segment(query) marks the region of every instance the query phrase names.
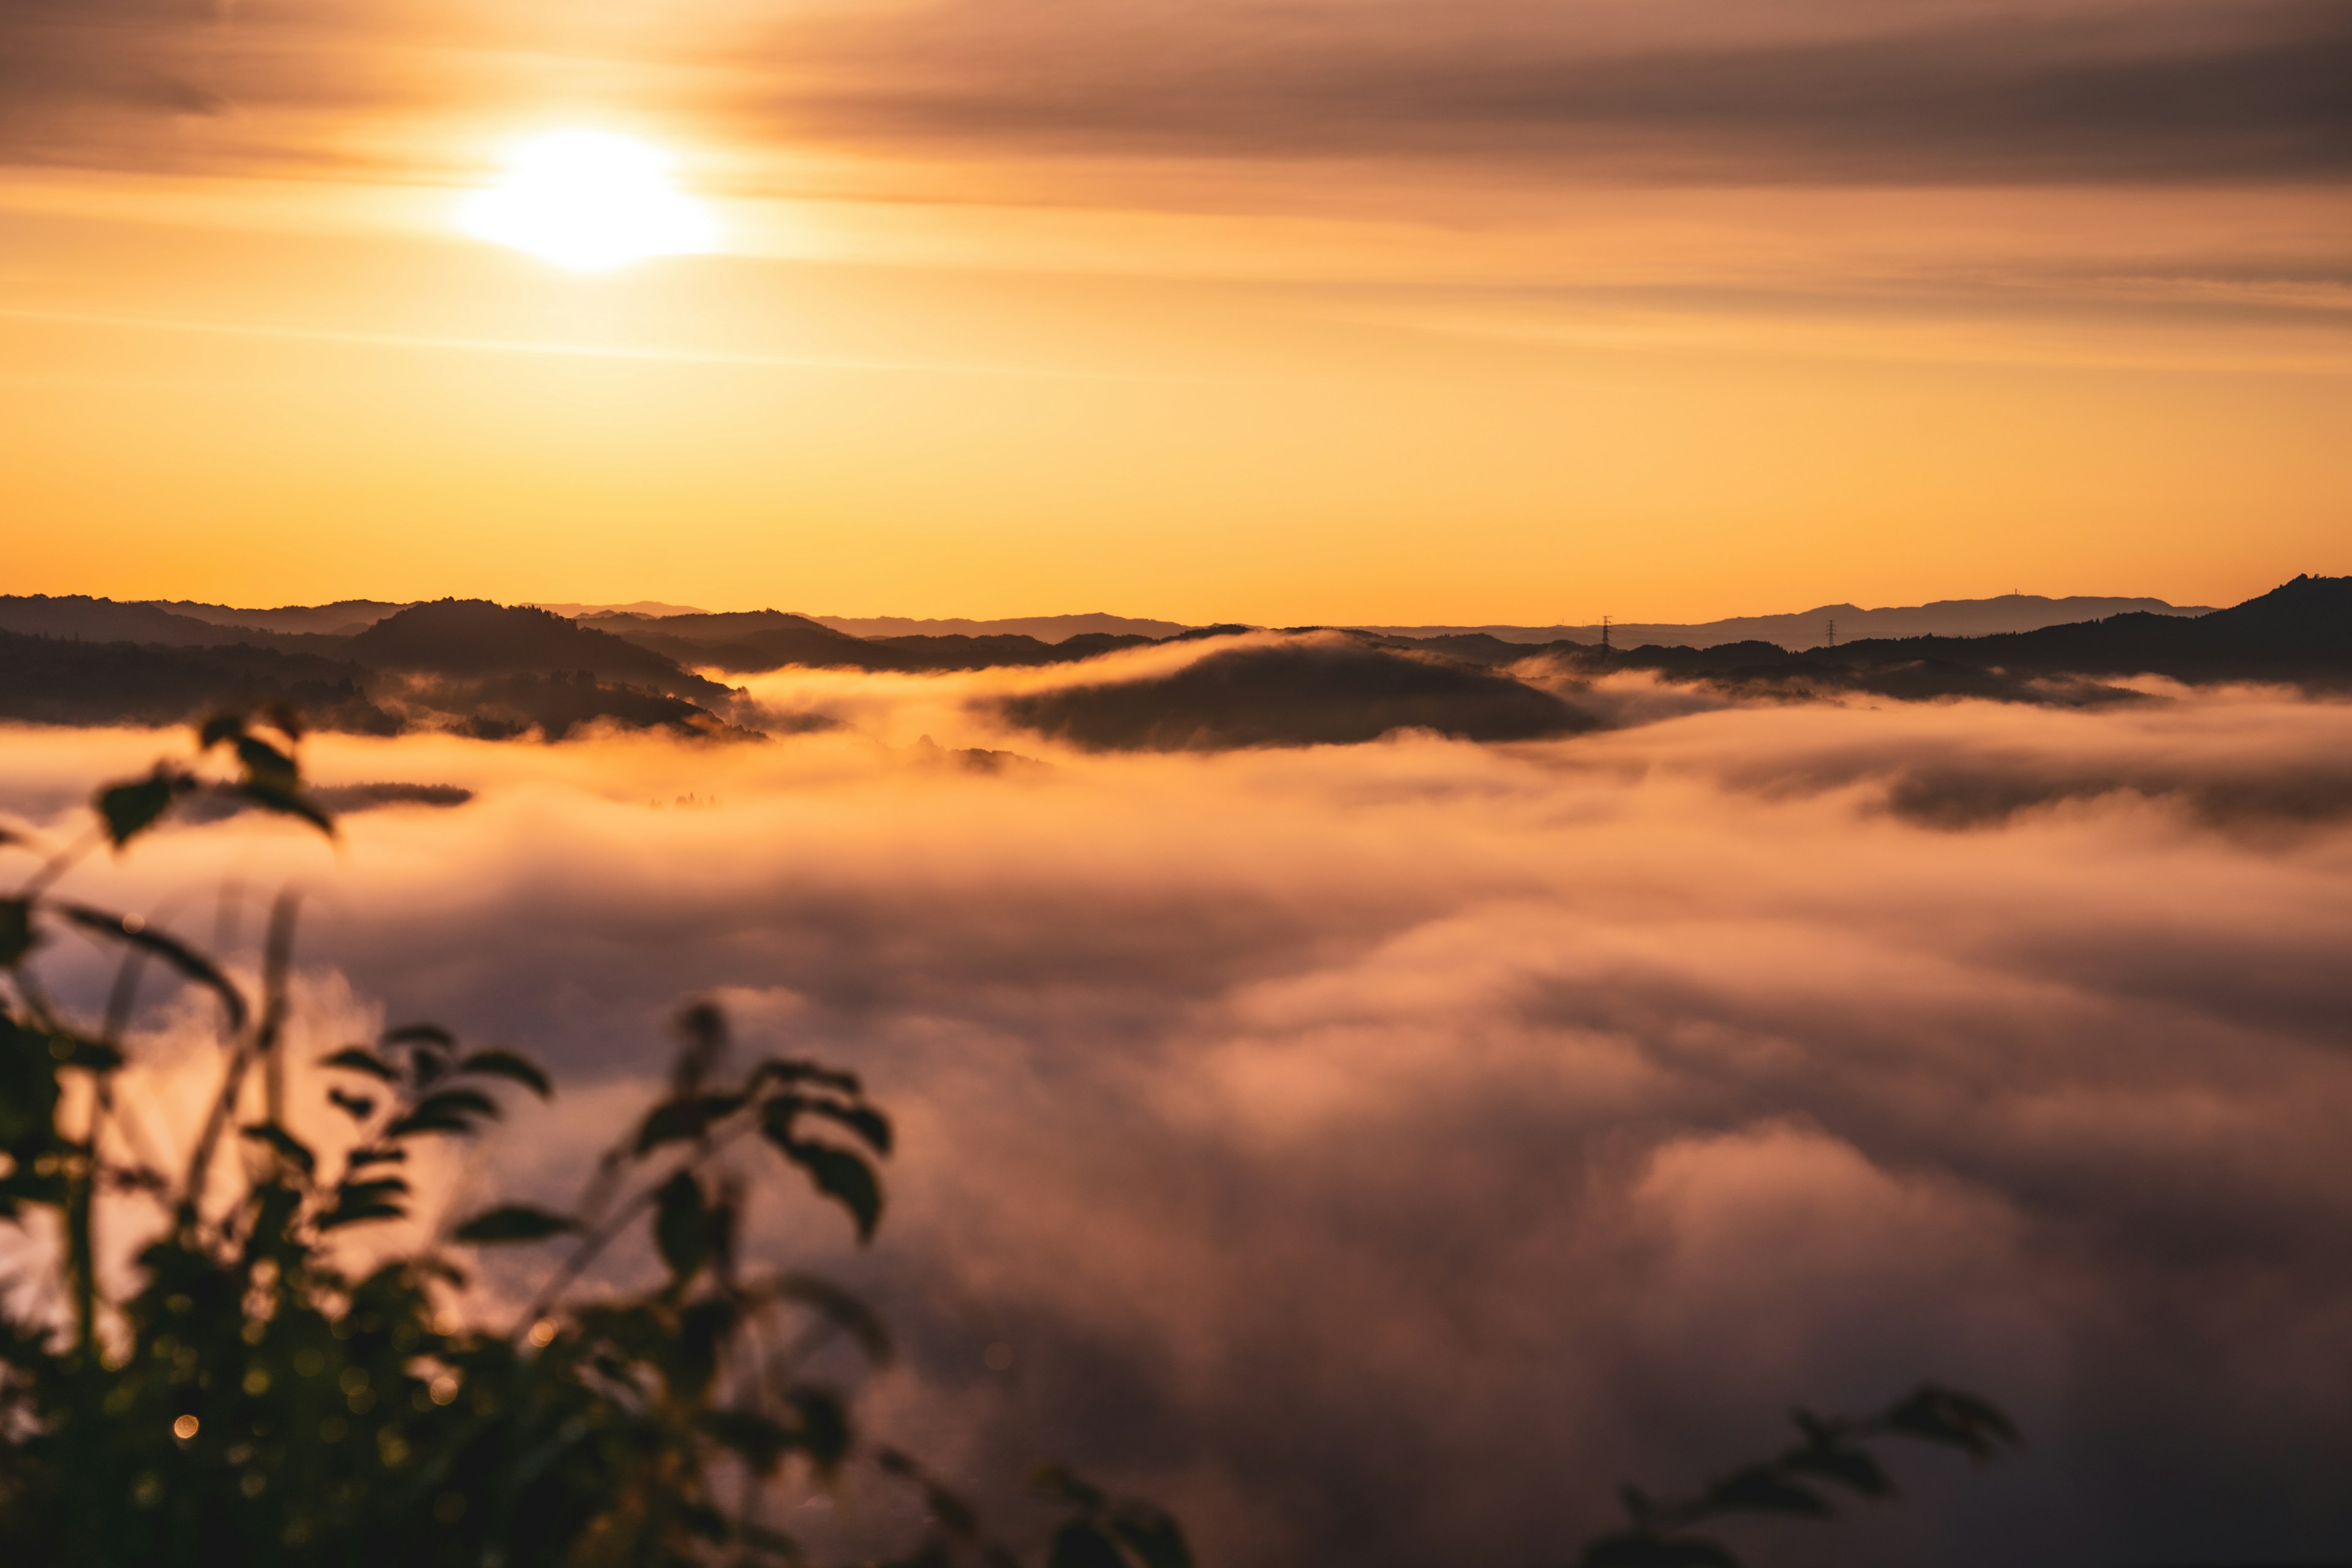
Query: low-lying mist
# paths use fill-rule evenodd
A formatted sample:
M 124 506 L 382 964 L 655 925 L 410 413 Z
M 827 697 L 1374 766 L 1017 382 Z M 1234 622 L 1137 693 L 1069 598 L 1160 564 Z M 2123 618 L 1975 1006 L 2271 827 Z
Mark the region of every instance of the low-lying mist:
M 869 1389 L 877 1426 L 987 1493 L 1013 1487 L 1026 1460 L 1059 1457 L 1175 1507 L 1211 1563 L 1558 1563 L 1613 1516 L 1620 1480 L 1675 1490 L 1778 1442 L 1788 1405 L 1863 1408 L 1929 1376 L 1991 1396 L 2025 1427 L 2027 1450 L 1981 1473 L 1937 1453 L 1906 1461 L 1903 1498 L 1829 1525 L 1761 1521 L 1729 1536 L 1759 1563 L 2173 1563 L 2343 1553 L 2352 1543 L 2341 1458 L 2352 1447 L 2352 708 L 2252 690 L 2182 694 L 2094 712 L 1984 704 L 1733 706 L 1627 679 L 1580 694 L 1581 710 L 1629 728 L 1483 746 L 1407 731 L 1365 746 L 1098 753 L 1009 727 L 1003 700 L 1068 690 L 1083 671 L 997 671 L 950 677 L 788 673 L 753 680 L 752 699 L 810 731 L 760 744 L 604 734 L 555 745 L 320 736 L 307 765 L 354 804 L 338 848 L 252 817 L 174 829 L 80 874 L 85 894 L 251 956 L 262 900 L 289 879 L 306 889 L 304 1054 L 415 1017 L 540 1054 L 562 1093 L 444 1173 L 458 1197 L 563 1196 L 668 1054 L 662 1020 L 690 994 L 727 1002 L 745 1050 L 792 1049 L 855 1066 L 902 1124 L 882 1238 L 857 1256 L 835 1215 L 796 1199 L 766 1211 L 760 1248 L 812 1259 L 866 1289 L 902 1331 L 907 1358 Z M 0 811 L 60 834 L 93 784 L 184 744 L 176 733 L 0 731 Z M 152 1136 L 168 1142 L 194 1015 L 161 1001 L 147 1016 Z M 60 941 L 55 973 L 89 999 L 110 972 Z

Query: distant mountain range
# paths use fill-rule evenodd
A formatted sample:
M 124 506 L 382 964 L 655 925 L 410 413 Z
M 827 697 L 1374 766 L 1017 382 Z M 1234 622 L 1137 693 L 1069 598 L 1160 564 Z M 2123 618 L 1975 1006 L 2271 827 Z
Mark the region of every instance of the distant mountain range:
M 1007 632 L 855 635 L 820 619 L 784 613 L 581 608 L 576 619 L 543 608 L 450 599 L 401 606 L 371 600 L 254 612 L 194 603 L 121 603 L 83 596 L 0 596 L 0 719 L 68 724 L 169 724 L 222 706 L 289 702 L 322 727 L 390 735 L 412 728 L 452 729 L 487 738 L 564 736 L 594 722 L 718 736 L 824 726 L 824 716 L 766 714 L 746 694 L 701 671 L 737 676 L 794 666 L 910 673 L 1079 663 L 1159 642 L 1223 643 L 1175 669 L 1121 670 L 998 704 L 1006 721 L 1085 746 L 1121 749 L 1347 742 L 1412 725 L 1476 739 L 1527 738 L 1593 727 L 1573 695 L 1584 682 L 1625 670 L 1783 700 L 1854 691 L 1906 700 L 1959 696 L 2053 704 L 2138 700 L 2116 678 L 2157 674 L 2191 684 L 2247 679 L 2352 690 L 2352 579 L 2303 577 L 2231 609 L 2192 614 L 2169 605 L 1990 634 L 1847 637 L 1842 605 L 1839 641 L 1799 647 L 1760 637 L 1734 641 L 1636 641 L 1643 627 L 1612 627 L 1612 647 L 1578 635 L 1532 642 L 1492 629 L 1294 629 L 1268 634 L 1236 626 L 1174 629 L 1159 635 L 1068 626 L 1113 617 L 1048 617 L 1055 639 Z M 1856 627 L 2033 619 L 2053 605 L 2154 603 L 2016 598 L 1853 613 Z M 1795 616 L 1667 629 L 1686 634 L 1794 621 Z
M 2209 606 L 2177 606 L 2159 599 L 2078 596 L 2056 598 L 2015 593 L 1992 598 L 1937 601 L 1924 605 L 1867 609 L 1843 603 L 1788 614 L 1730 618 L 1698 624 L 1615 623 L 1608 628 L 1612 644 L 1622 648 L 1649 644 L 1702 648 L 1740 642 L 1768 642 L 1792 651 L 1851 640 L 1934 636 L 1976 637 L 2014 633 L 2133 613 L 2197 617 L 2211 613 Z M 1511 643 L 1541 644 L 1566 641 L 1598 645 L 1603 638 L 1601 625 L 1541 626 L 1361 626 L 1354 629 L 1417 639 L 1484 635 Z
M 1703 647 L 1762 640 L 1796 651 L 1838 641 L 1927 636 L 1985 637 L 2136 613 L 2197 617 L 2211 611 L 2146 597 L 2047 596 L 2021 595 L 1873 609 L 1838 603 L 1800 612 L 1687 624 L 1619 622 L 1610 626 L 1611 641 L 1623 648 L 1649 644 Z M 350 600 L 324 605 L 249 609 L 191 601 L 114 602 L 73 596 L 7 599 L 0 627 L 83 637 L 105 636 L 205 647 L 208 634 L 156 617 L 163 615 L 229 630 L 212 642 L 235 642 L 237 631 L 351 637 L 410 605 L 400 602 Z M 1022 638 L 1055 646 L 1082 637 L 1157 640 L 1202 628 L 1171 621 L 1097 613 L 998 619 L 814 616 L 770 610 L 747 614 L 812 625 L 865 640 L 895 641 L 909 637 Z M 675 637 L 707 641 L 726 626 L 750 627 L 743 616 L 647 600 L 624 605 L 538 603 L 527 606 L 600 626 L 652 620 L 677 623 L 660 629 Z M 1419 640 L 1475 635 L 1526 645 L 1601 642 L 1601 626 L 1363 626 L 1347 628 Z
M 1695 624 L 1619 622 L 1609 628 L 1614 645 L 1629 647 L 1648 644 L 1703 647 L 1746 641 L 1766 641 L 1794 651 L 1840 640 L 1929 636 L 1984 637 L 2135 613 L 2194 616 L 2210 613 L 2208 606 L 2179 606 L 2150 597 L 2048 596 L 2017 594 L 1990 598 L 1939 601 L 1922 605 L 1867 609 L 1843 603 L 1788 614 L 1740 617 Z M 1161 639 L 1192 628 L 1180 623 L 1096 613 L 1006 619 L 805 616 L 799 617 L 864 639 L 915 637 L 1027 637 L 1053 645 L 1083 635 Z M 1601 626 L 1351 626 L 1348 629 L 1416 639 L 1481 635 L 1509 642 L 1538 645 L 1561 641 L 1601 643 Z M 614 612 L 653 619 L 708 616 L 707 612 L 648 602 L 625 605 L 541 605 L 561 615 L 592 618 Z
M 957 618 L 917 619 L 897 616 L 848 617 L 814 616 L 809 617 L 831 628 L 862 637 L 1024 637 L 1053 645 L 1080 636 L 1128 637 L 1158 639 L 1192 629 L 1183 623 L 1091 613 L 990 620 Z

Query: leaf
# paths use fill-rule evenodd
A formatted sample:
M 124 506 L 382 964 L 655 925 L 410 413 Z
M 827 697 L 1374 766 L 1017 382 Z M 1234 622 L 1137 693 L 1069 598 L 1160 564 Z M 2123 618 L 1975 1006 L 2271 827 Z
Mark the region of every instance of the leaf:
M 457 1289 L 463 1289 L 468 1287 L 469 1279 L 465 1270 L 446 1258 L 427 1254 L 407 1260 L 410 1270 L 422 1277 L 441 1279 Z
M 246 719 L 244 713 L 226 710 L 208 716 L 198 729 L 199 750 L 207 751 L 226 741 L 232 741 L 245 733 Z
M 31 921 L 32 905 L 29 900 L 0 900 L 0 968 L 13 968 L 38 942 L 39 936 Z
M 52 906 L 75 923 L 95 934 L 123 942 L 159 958 L 190 980 L 209 987 L 221 998 L 232 1033 L 243 1030 L 247 1017 L 247 1003 L 234 984 L 208 960 L 181 942 L 144 924 L 127 924 L 121 915 L 78 904 L 57 903 Z
M 893 1130 L 888 1119 L 880 1111 L 864 1105 L 845 1105 L 825 1100 L 804 1101 L 805 1109 L 815 1114 L 825 1117 L 849 1129 L 878 1153 L 887 1155 L 892 1152 Z
M 790 1107 L 782 1101 L 769 1106 L 762 1133 L 785 1157 L 807 1171 L 819 1192 L 840 1202 L 854 1217 L 861 1244 L 869 1242 L 880 1218 L 884 1200 L 879 1182 L 865 1160 L 845 1151 L 793 1138 L 790 1131 Z
M 320 1065 L 328 1068 L 363 1073 L 388 1083 L 397 1082 L 400 1076 L 396 1068 L 364 1046 L 351 1046 L 320 1058 Z
M 490 1049 L 471 1054 L 458 1064 L 458 1071 L 481 1076 L 503 1078 L 523 1085 L 543 1100 L 552 1099 L 552 1086 L 545 1073 L 532 1062 L 518 1054 L 501 1049 Z
M 711 1505 L 694 1500 L 680 1502 L 673 1500 L 671 1505 L 681 1518 L 688 1532 L 707 1542 L 722 1544 L 731 1539 L 732 1528 L 728 1517 Z
M 397 1139 L 421 1132 L 440 1131 L 468 1134 L 475 1131 L 471 1117 L 495 1120 L 500 1113 L 494 1100 L 476 1090 L 459 1088 L 437 1091 L 425 1097 L 384 1129 L 384 1137 Z
M 635 1142 L 635 1152 L 641 1156 L 664 1144 L 701 1137 L 711 1124 L 740 1109 L 745 1100 L 741 1095 L 698 1095 L 673 1099 L 654 1107 L 641 1125 Z
M 412 1080 L 420 1089 L 428 1086 L 446 1073 L 448 1055 L 455 1047 L 455 1038 L 447 1030 L 429 1023 L 414 1023 L 387 1032 L 381 1042 L 386 1047 L 404 1045 L 409 1047 L 408 1065 Z
M 406 1151 L 396 1147 L 387 1148 L 363 1149 L 354 1150 L 346 1155 L 346 1167 L 355 1170 L 367 1165 L 383 1163 L 404 1163 L 407 1158 Z
M 1795 1449 L 1783 1457 L 1782 1464 L 1790 1469 L 1834 1479 L 1868 1497 L 1893 1496 L 1895 1484 L 1876 1458 L 1864 1449 L 1838 1447 L 1823 1441 Z
M 793 1301 L 809 1307 L 853 1338 L 871 1363 L 883 1366 L 894 1359 L 894 1348 L 888 1331 L 880 1318 L 857 1297 L 832 1282 L 809 1275 L 788 1274 L 777 1281 L 772 1289 L 777 1299 Z
M 733 1409 L 709 1410 L 700 1415 L 700 1424 L 717 1442 L 740 1455 L 755 1472 L 763 1477 L 772 1476 L 782 1458 L 794 1445 L 793 1434 L 774 1419 L 755 1412 Z
M 803 1059 L 772 1058 L 761 1064 L 754 1073 L 754 1081 L 772 1081 L 783 1083 L 811 1082 L 852 1096 L 863 1095 L 862 1086 L 856 1075 Z
M 240 733 L 234 738 L 234 745 L 241 765 L 247 773 L 248 784 L 291 794 L 299 785 L 299 769 L 293 758 L 269 743 L 247 733 Z
M 127 845 L 131 838 L 153 826 L 168 811 L 174 799 L 189 786 L 187 779 L 161 766 L 145 778 L 102 788 L 93 801 L 113 845 L 118 850 Z
M 1107 1500 L 1103 1492 L 1063 1464 L 1050 1463 L 1039 1467 L 1032 1472 L 1030 1479 L 1033 1489 L 1045 1496 L 1076 1508 L 1092 1510 L 1102 1507 Z
M 396 1220 L 405 1217 L 405 1210 L 397 1205 L 379 1202 L 365 1204 L 341 1204 L 333 1210 L 319 1218 L 315 1225 L 321 1233 L 349 1225 L 383 1220 Z
M 1960 1447 L 1980 1461 L 1993 1457 L 2000 1446 L 2018 1444 L 2020 1436 L 2006 1415 L 1990 1404 L 1974 1396 L 1928 1384 L 1890 1407 L 1883 1418 L 1891 1430 L 1914 1437 Z
M 239 1135 L 245 1139 L 268 1147 L 298 1167 L 306 1178 L 315 1174 L 317 1161 L 313 1152 L 282 1127 L 274 1123 L 250 1124 L 239 1129 Z
M 1667 1539 L 1645 1532 L 1630 1532 L 1600 1538 L 1589 1545 L 1579 1560 L 1580 1568 L 1740 1568 L 1737 1558 L 1716 1543 L 1697 1538 Z
M 419 1111 L 478 1115 L 488 1119 L 496 1119 L 502 1115 L 501 1108 L 495 1100 L 477 1089 L 460 1087 L 437 1090 L 418 1102 L 414 1109 Z
M 706 1001 L 690 1004 L 680 1011 L 674 1022 L 682 1038 L 681 1050 L 673 1066 L 672 1083 L 677 1096 L 683 1098 L 697 1090 L 727 1047 L 726 1016 L 718 1006 Z
M 723 1346 L 742 1321 L 742 1305 L 730 1295 L 711 1294 L 690 1302 L 677 1314 L 677 1331 L 664 1349 L 669 1352 L 662 1368 L 673 1394 L 699 1403 L 716 1376 Z
M 690 1279 L 710 1261 L 715 1248 L 715 1223 L 698 1182 L 688 1172 L 679 1172 L 664 1183 L 656 1194 L 655 1237 L 661 1255 L 680 1285 Z
M 1093 1523 L 1082 1518 L 1066 1521 L 1054 1534 L 1047 1557 L 1047 1568 L 1129 1568 L 1110 1538 Z
M 1793 1483 L 1766 1466 L 1753 1466 L 1737 1472 L 1710 1487 L 1705 1500 L 1712 1509 L 1810 1517 L 1827 1517 L 1834 1511 L 1828 1501 L 1811 1489 Z
M 787 1397 L 798 1418 L 797 1442 L 808 1453 L 812 1463 L 821 1472 L 832 1472 L 847 1457 L 854 1438 L 848 1415 L 840 1400 L 824 1390 L 804 1388 L 793 1391 Z
M 1112 1511 L 1109 1521 L 1112 1532 L 1146 1568 L 1192 1568 L 1192 1557 L 1181 1529 L 1172 1516 L 1150 1505 L 1133 1500 L 1122 1502 Z
M 397 1140 L 426 1133 L 444 1133 L 468 1137 L 477 1130 L 475 1122 L 461 1115 L 450 1114 L 423 1114 L 412 1111 L 395 1119 L 383 1129 L 381 1136 Z
M 877 1449 L 875 1457 L 877 1467 L 888 1474 L 909 1481 L 922 1489 L 928 1512 L 941 1531 L 957 1541 L 979 1545 L 979 1524 L 976 1511 L 964 1499 L 927 1474 L 919 1463 L 898 1449 L 885 1446 Z
M 411 1190 L 408 1182 L 404 1177 L 394 1175 L 363 1179 L 346 1177 L 338 1189 L 341 1201 L 345 1204 L 371 1204 L 387 1202 L 408 1195 Z
M 0 1142 L 27 1152 L 54 1138 L 54 1119 L 60 1094 L 57 1064 L 47 1035 L 21 1026 L 0 1006 Z M 36 1173 L 25 1160 L 12 1158 L 10 1173 L 3 1179 L 13 1192 L 24 1193 L 36 1178 Z
M 282 787 L 268 782 L 249 781 L 229 787 L 229 793 L 274 813 L 294 816 L 311 824 L 331 838 L 338 831 L 331 816 L 299 790 Z
M 478 1246 L 533 1242 L 580 1229 L 577 1220 L 528 1205 L 507 1205 L 484 1211 L 458 1226 L 453 1234 L 457 1242 Z

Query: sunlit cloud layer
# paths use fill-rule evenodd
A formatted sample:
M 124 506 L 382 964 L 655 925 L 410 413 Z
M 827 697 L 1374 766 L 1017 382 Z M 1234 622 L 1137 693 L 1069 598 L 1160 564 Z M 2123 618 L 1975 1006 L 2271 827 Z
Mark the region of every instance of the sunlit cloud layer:
M 1061 1456 L 1165 1498 L 1219 1563 L 1557 1561 L 1608 1515 L 1620 1479 L 1673 1487 L 1771 1441 L 1788 1404 L 1858 1407 L 1928 1375 L 1983 1390 L 2020 1416 L 2030 1448 L 1982 1475 L 1926 1455 L 1903 1471 L 1906 1499 L 1832 1526 L 1760 1525 L 1740 1538 L 1759 1561 L 1905 1564 L 2282 1559 L 2344 1550 L 2352 1531 L 2332 1459 L 2352 1435 L 2338 1391 L 2352 1363 L 2346 951 L 2352 950 L 2352 709 L 2251 691 L 2181 697 L 2099 714 L 1975 706 L 1716 708 L 1574 739 L 1482 748 L 1405 735 L 1371 746 L 1164 756 L 1082 755 L 1001 727 L 988 702 L 1048 678 L 773 677 L 761 697 L 850 724 L 768 745 L 691 746 L 626 737 L 551 747 L 321 738 L 311 763 L 327 783 L 434 782 L 476 791 L 467 805 L 355 814 L 340 851 L 251 821 L 170 833 L 84 881 L 195 938 L 214 933 L 223 884 L 308 886 L 309 1045 L 418 1016 L 538 1051 L 557 1066 L 565 1097 L 449 1173 L 467 1202 L 498 1189 L 559 1197 L 666 1057 L 661 1018 L 686 994 L 725 997 L 749 1049 L 816 1052 L 856 1065 L 903 1123 L 888 1220 L 871 1258 L 849 1258 L 836 1217 L 803 1203 L 772 1209 L 760 1247 L 818 1260 L 871 1289 L 908 1336 L 909 1359 L 871 1388 L 877 1421 L 987 1491 L 1012 1490 L 1027 1458 Z M 91 777 L 136 766 L 173 736 L 14 731 L 0 756 L 0 808 L 59 824 Z M 60 947 L 68 989 L 101 984 L 95 962 Z M 1667 715 L 1664 698 L 1627 684 L 1625 713 Z

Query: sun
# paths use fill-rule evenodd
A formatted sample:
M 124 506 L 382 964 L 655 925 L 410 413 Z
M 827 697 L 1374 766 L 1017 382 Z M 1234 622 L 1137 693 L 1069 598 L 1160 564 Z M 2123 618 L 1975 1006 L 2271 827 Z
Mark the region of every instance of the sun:
M 670 176 L 671 160 L 659 149 L 628 135 L 577 129 L 536 136 L 513 147 L 499 184 L 466 197 L 457 213 L 457 226 L 477 237 L 521 249 L 561 267 L 580 271 L 607 270 L 655 256 L 696 253 L 714 248 L 720 229 L 710 207 L 677 188 Z

